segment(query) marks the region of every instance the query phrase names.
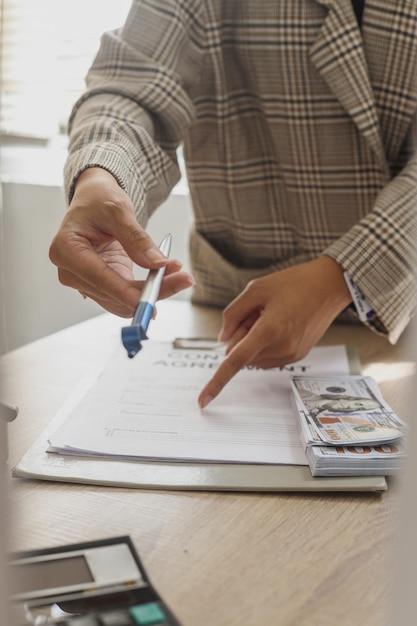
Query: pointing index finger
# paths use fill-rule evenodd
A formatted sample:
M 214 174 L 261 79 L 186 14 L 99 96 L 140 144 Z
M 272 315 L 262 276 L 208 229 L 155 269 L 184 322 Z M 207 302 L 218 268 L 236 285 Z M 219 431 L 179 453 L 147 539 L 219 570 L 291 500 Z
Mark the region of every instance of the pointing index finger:
M 249 333 L 231 350 L 219 367 L 211 379 L 203 389 L 198 398 L 198 402 L 201 409 L 205 408 L 222 390 L 225 386 L 240 370 L 251 362 L 255 358 L 259 351 L 259 343 L 256 338 L 257 334 L 254 326 Z

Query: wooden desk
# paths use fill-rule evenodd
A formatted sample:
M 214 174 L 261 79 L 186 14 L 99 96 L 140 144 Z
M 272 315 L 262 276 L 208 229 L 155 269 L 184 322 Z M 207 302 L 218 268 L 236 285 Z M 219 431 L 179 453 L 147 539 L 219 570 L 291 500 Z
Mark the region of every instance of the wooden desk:
M 386 623 L 390 576 L 392 536 L 399 492 L 394 480 L 385 494 L 275 494 L 149 491 L 12 479 L 12 494 L 14 498 L 13 549 L 32 549 L 126 534 L 131 535 L 155 586 L 185 626 L 344 626 L 382 626 Z M 14 465 L 32 444 L 88 368 L 106 354 L 108 333 L 119 333 L 123 321 L 108 315 L 103 315 L 4 355 L 0 360 L 3 401 L 19 405 L 20 415 L 10 426 L 10 466 Z M 386 399 L 402 418 L 406 416 L 408 392 L 413 366 L 406 353 L 407 335 L 396 347 L 360 326 L 335 325 L 323 339 L 321 344 L 348 343 L 357 349 L 365 372 L 376 377 Z M 151 336 L 169 340 L 176 336 L 216 336 L 220 325 L 220 312 L 212 309 L 194 308 L 184 301 L 160 302 L 158 321 L 152 324 Z

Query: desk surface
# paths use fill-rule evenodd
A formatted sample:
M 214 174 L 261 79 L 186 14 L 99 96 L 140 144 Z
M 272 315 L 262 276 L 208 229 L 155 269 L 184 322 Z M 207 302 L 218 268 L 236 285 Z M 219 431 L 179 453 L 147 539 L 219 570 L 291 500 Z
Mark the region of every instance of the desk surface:
M 388 491 L 382 494 L 275 494 L 152 491 L 12 479 L 13 513 L 12 549 L 32 549 L 127 534 L 131 536 L 154 584 L 184 626 L 257 626 L 269 624 L 284 626 L 349 626 L 358 622 L 363 626 L 383 626 L 387 619 L 393 526 L 398 502 L 398 487 L 390 480 Z M 42 431 L 86 371 L 106 356 L 108 332 L 119 333 L 124 321 L 109 315 L 103 315 L 20 348 L 1 357 L 2 401 L 20 406 L 19 417 L 9 427 L 10 446 L 9 465 L 13 467 Z M 387 400 L 401 417 L 407 418 L 407 401 L 413 366 L 412 360 L 407 354 L 407 335 L 395 346 L 360 326 L 334 325 L 321 341 L 322 345 L 345 343 L 356 347 L 365 373 L 374 376 Z M 216 336 L 220 326 L 220 311 L 191 306 L 188 302 L 172 300 L 158 304 L 158 320 L 151 325 L 151 337 L 170 340 L 175 336 Z

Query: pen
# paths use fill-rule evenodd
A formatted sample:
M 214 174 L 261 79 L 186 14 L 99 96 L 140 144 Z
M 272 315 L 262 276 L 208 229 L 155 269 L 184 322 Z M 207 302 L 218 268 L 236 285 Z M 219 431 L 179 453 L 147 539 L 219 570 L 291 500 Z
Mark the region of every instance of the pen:
M 154 270 L 150 270 L 147 277 L 140 301 L 136 309 L 130 326 L 122 328 L 122 342 L 127 351 L 129 358 L 133 358 L 141 349 L 141 342 L 148 338 L 146 334 L 159 294 L 162 280 L 165 272 L 166 266 Z M 168 258 L 171 246 L 172 236 L 169 232 L 164 238 L 160 245 L 160 251 Z

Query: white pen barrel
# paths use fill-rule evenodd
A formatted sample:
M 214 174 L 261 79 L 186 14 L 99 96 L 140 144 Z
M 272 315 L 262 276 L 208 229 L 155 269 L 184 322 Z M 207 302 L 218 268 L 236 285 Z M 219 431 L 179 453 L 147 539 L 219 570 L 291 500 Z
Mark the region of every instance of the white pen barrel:
M 154 305 L 158 298 L 162 281 L 166 269 L 165 266 L 156 270 L 151 270 L 148 275 L 141 297 L 141 302 L 148 302 Z M 171 234 L 167 234 L 160 245 L 160 251 L 168 258 L 170 251 L 172 238 Z
M 161 285 L 162 281 L 165 271 L 165 267 L 155 270 L 150 271 L 141 296 L 141 302 L 147 302 L 152 304 L 152 307 L 158 298 Z

